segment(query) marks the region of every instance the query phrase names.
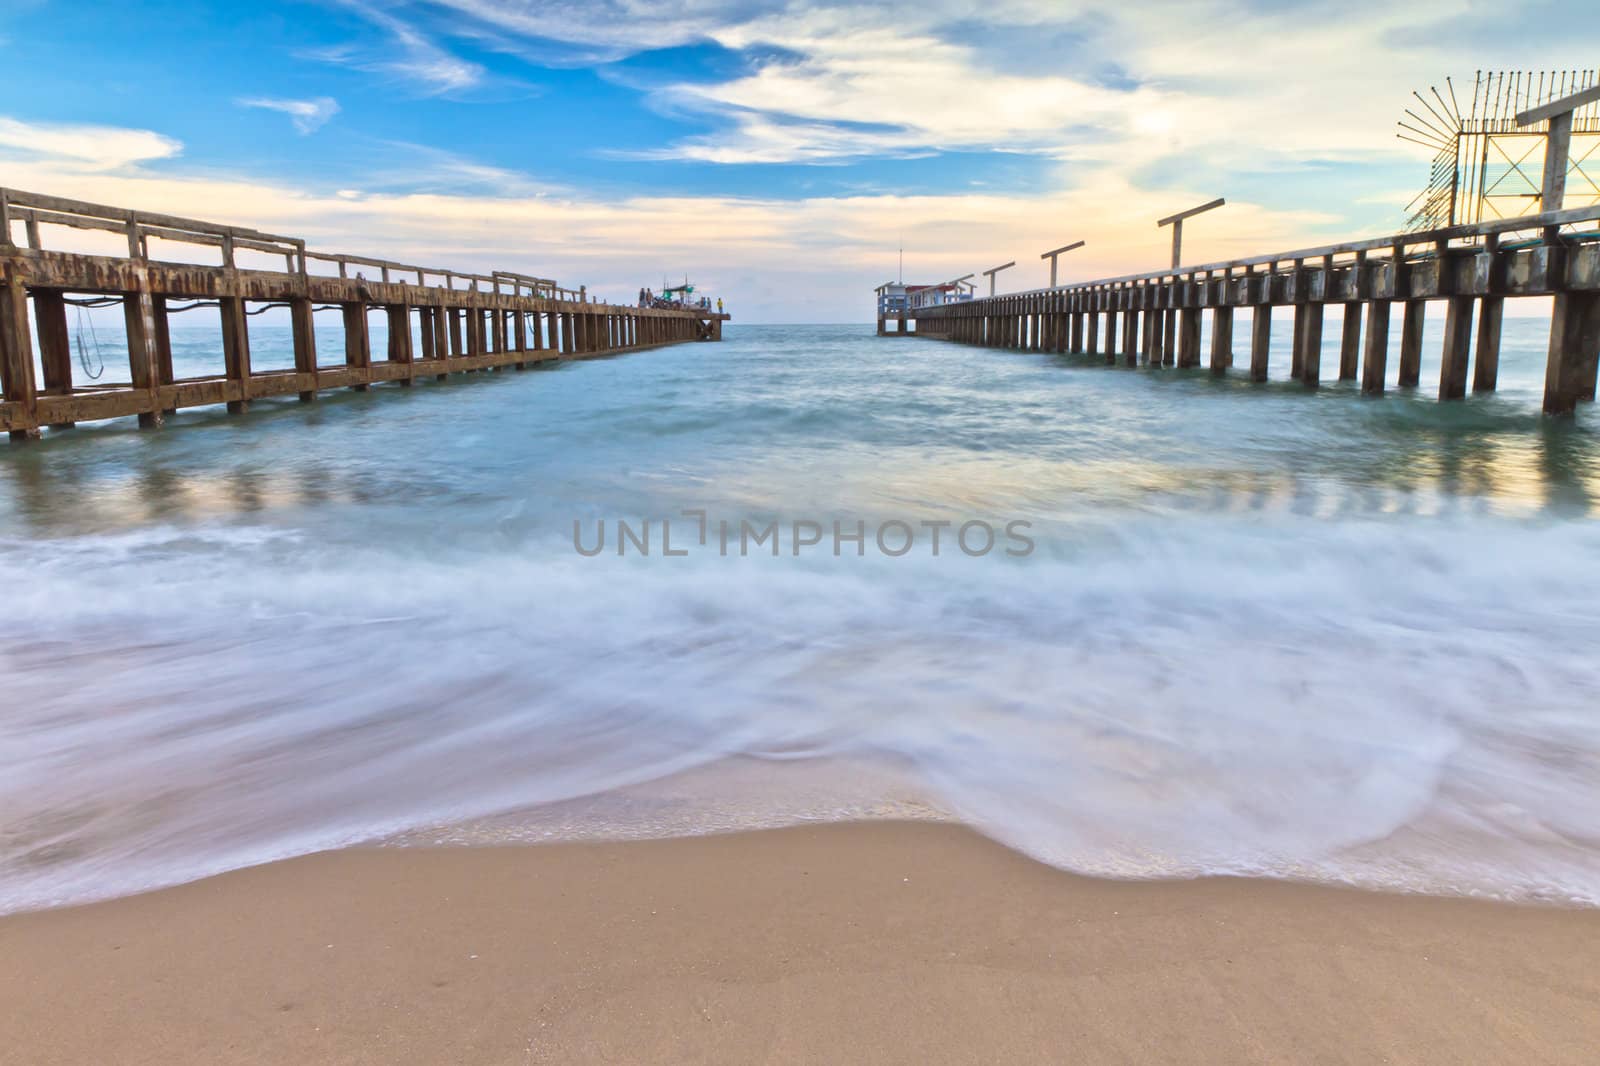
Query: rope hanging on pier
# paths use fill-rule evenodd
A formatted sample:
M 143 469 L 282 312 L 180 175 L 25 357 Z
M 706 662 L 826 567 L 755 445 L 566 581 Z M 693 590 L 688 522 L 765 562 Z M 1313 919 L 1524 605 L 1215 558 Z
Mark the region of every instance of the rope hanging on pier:
M 264 313 L 269 310 L 277 308 L 286 308 L 291 305 L 286 302 L 269 302 L 254 310 L 245 309 L 245 314 L 251 316 L 259 315 Z
M 75 299 L 68 297 L 63 297 L 63 302 L 80 308 L 91 308 L 121 305 L 124 301 L 119 297 L 94 297 L 83 299 Z
M 85 306 L 93 305 L 91 301 L 70 301 L 77 306 L 77 325 L 76 346 L 79 363 L 85 375 L 91 380 L 99 380 L 103 375 L 105 368 L 97 335 L 94 330 L 92 321 L 85 313 Z M 84 328 L 88 329 L 94 352 L 94 360 L 98 367 L 92 367 L 88 349 L 84 341 Z M 108 302 L 121 302 L 113 300 Z
M 213 301 L 196 301 L 191 303 L 183 305 L 168 305 L 166 309 L 168 313 L 180 313 L 199 308 L 216 308 L 220 307 L 220 303 Z

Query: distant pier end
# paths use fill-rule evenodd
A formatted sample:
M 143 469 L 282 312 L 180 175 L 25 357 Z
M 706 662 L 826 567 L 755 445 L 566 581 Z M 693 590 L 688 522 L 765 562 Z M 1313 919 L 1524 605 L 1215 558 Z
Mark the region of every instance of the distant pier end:
M 1502 319 L 1507 298 L 1548 297 L 1552 307 L 1543 401 L 1544 413 L 1563 417 L 1595 399 L 1600 368 L 1600 186 L 1589 169 L 1600 156 L 1600 86 L 1585 78 L 1551 78 L 1557 97 L 1515 113 L 1504 87 L 1533 84 L 1533 78 L 1482 77 L 1466 117 L 1434 92 L 1454 126 L 1411 131 L 1442 154 L 1411 231 L 1379 237 L 1188 266 L 1180 265 L 1183 220 L 1224 205 L 1220 198 L 1159 221 L 1174 230 L 1171 268 L 1009 294 L 994 294 L 992 269 L 990 296 L 917 300 L 914 286 L 879 287 L 878 333 L 890 318 L 922 335 L 989 347 L 1099 355 L 1110 365 L 1199 368 L 1205 315 L 1210 315 L 1209 370 L 1220 375 L 1233 368 L 1236 350 L 1247 355 L 1250 380 L 1267 381 L 1275 312 L 1292 316 L 1288 339 L 1291 379 L 1313 389 L 1324 379 L 1321 358 L 1326 310 L 1335 307 L 1341 332 L 1336 379 L 1359 383 L 1365 394 L 1419 386 L 1428 305 L 1443 305 L 1444 324 L 1438 398 L 1450 402 L 1497 386 Z M 1517 139 L 1522 158 L 1541 148 L 1543 164 L 1534 177 L 1514 166 L 1496 172 L 1472 162 L 1492 142 Z M 1241 307 L 1250 313 L 1249 336 L 1235 346 L 1234 315 Z M 1397 367 L 1389 368 L 1391 323 L 1399 327 Z M 1055 260 L 1068 246 L 1048 252 L 1054 281 Z M 1501 212 L 1514 204 L 1523 210 L 1506 218 Z
M 914 320 L 919 311 L 973 300 L 975 287 L 969 280 L 973 274 L 945 282 L 933 284 L 905 284 L 901 282 L 886 282 L 875 290 L 877 297 L 877 333 L 881 336 L 889 334 L 888 322 L 897 321 L 896 334 L 907 334 L 908 320 Z
M 0 188 L 0 425 L 14 440 L 39 436 L 40 427 L 135 415 L 148 427 L 179 408 L 223 404 L 236 413 L 258 398 L 294 394 L 306 402 L 328 388 L 365 389 L 386 381 L 408 386 L 416 379 L 633 351 L 694 340 L 720 341 L 726 315 L 707 306 L 645 307 L 595 302 L 584 288 L 566 289 L 552 280 L 506 271 L 481 274 L 415 266 L 359 256 L 309 251 L 301 239 L 162 214 L 143 212 Z M 75 381 L 75 355 L 67 308 L 121 306 L 126 336 L 126 382 Z M 217 373 L 188 378 L 174 376 L 169 316 L 205 308 L 220 316 Z M 294 369 L 256 370 L 251 366 L 249 318 L 271 308 L 286 308 L 292 326 Z M 126 255 L 100 255 L 47 249 L 42 235 L 63 230 L 110 232 L 126 240 Z M 330 364 L 319 359 L 313 318 L 320 311 L 337 315 L 343 328 L 343 358 Z M 163 261 L 156 252 L 176 246 L 208 246 L 221 261 L 213 265 Z M 375 359 L 370 347 L 369 316 L 375 313 L 387 330 L 386 350 Z M 16 226 L 24 229 L 26 245 L 16 244 Z M 39 374 L 33 356 L 37 328 Z

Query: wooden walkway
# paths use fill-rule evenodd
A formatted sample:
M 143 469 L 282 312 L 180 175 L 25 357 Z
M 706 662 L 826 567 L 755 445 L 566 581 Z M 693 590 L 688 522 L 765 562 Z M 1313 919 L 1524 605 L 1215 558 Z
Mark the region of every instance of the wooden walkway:
M 1342 320 L 1338 380 L 1361 380 L 1364 393 L 1382 393 L 1389 379 L 1388 358 L 1394 306 L 1401 307 L 1397 386 L 1419 385 L 1424 323 L 1429 303 L 1444 304 L 1445 323 L 1439 396 L 1443 401 L 1465 397 L 1470 374 L 1473 391 L 1494 390 L 1497 381 L 1502 314 L 1507 297 L 1554 297 L 1543 410 L 1552 415 L 1570 415 L 1579 403 L 1595 400 L 1600 339 L 1600 208 L 1588 207 L 1475 225 L 1412 233 L 1094 281 L 907 311 L 919 334 L 972 344 L 1025 350 L 1104 354 L 1107 364 L 1194 367 L 1201 365 L 1202 315 L 1211 315 L 1209 369 L 1220 375 L 1235 365 L 1234 314 L 1241 307 L 1253 312 L 1248 349 L 1251 380 L 1267 380 L 1275 308 L 1293 312 L 1291 377 L 1314 389 L 1323 378 L 1321 355 L 1326 310 L 1332 305 Z
M 720 340 L 725 315 L 699 310 L 660 310 L 591 302 L 585 291 L 564 289 L 551 280 L 508 272 L 481 275 L 413 266 L 370 258 L 307 251 L 304 240 L 183 218 L 128 210 L 0 188 L 0 424 L 14 440 L 37 437 L 41 426 L 64 427 L 82 421 L 130 416 L 151 427 L 179 408 L 220 404 L 241 412 L 256 398 L 293 394 L 307 401 L 329 388 L 365 389 L 382 381 L 410 385 L 416 378 L 623 352 L 694 340 Z M 84 300 L 121 303 L 126 332 L 128 382 L 103 386 L 74 379 L 74 354 L 67 308 Z M 213 307 L 220 317 L 220 374 L 175 378 L 169 330 L 170 314 Z M 292 325 L 294 369 L 252 370 L 249 318 L 269 307 L 286 308 Z M 112 257 L 46 249 L 41 236 L 64 229 L 111 232 L 126 237 L 127 254 Z M 338 313 L 343 327 L 343 361 L 332 366 L 319 363 L 313 319 L 317 310 Z M 208 246 L 221 256 L 216 266 L 153 259 L 154 248 Z M 387 319 L 387 349 L 377 360 L 369 348 L 368 311 L 377 311 Z M 15 244 L 14 225 L 26 232 L 26 247 Z M 238 265 L 241 256 L 258 261 L 255 269 Z M 37 331 L 37 374 L 32 325 Z

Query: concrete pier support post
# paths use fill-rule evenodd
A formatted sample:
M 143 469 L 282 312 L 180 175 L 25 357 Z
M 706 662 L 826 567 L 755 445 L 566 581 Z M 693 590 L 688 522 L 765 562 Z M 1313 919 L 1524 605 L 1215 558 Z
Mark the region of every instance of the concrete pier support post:
M 1338 378 L 1341 381 L 1354 381 L 1358 375 L 1362 336 L 1363 314 L 1362 304 L 1356 300 L 1344 305 Z
M 346 302 L 341 305 L 342 316 L 345 338 L 345 366 L 356 372 L 351 385 L 358 391 L 367 391 L 371 357 L 366 305 L 361 302 Z M 309 396 L 302 392 L 300 399 L 305 403 L 314 397 L 314 392 Z M 314 367 L 309 372 L 315 377 Z M 308 372 L 297 366 L 302 373 Z
M 1297 306 L 1296 317 L 1297 344 L 1300 354 L 1300 381 L 1309 388 L 1318 388 L 1320 381 L 1320 366 L 1324 321 L 1324 305 L 1320 303 L 1307 303 Z
M 461 357 L 467 354 L 463 330 L 463 318 L 461 309 L 452 307 L 447 310 L 449 331 L 449 352 L 452 357 Z
M 1381 395 L 1385 388 L 1386 370 L 1392 302 L 1384 298 L 1370 301 L 1367 312 L 1362 373 L 1362 393 L 1370 395 Z
M 1161 366 L 1173 366 L 1175 361 L 1177 342 L 1177 310 L 1169 305 L 1162 316 L 1160 340 Z
M 449 329 L 449 322 L 444 307 L 433 307 L 430 315 L 434 336 L 434 355 L 443 361 L 450 357 Z M 447 373 L 442 372 L 436 375 L 436 380 L 444 381 L 447 377 Z
M 1140 355 L 1139 350 L 1141 338 L 1141 312 L 1135 307 L 1130 307 L 1124 312 L 1123 329 L 1123 364 L 1128 367 L 1135 367 L 1139 365 Z M 1145 312 L 1143 316 L 1146 327 L 1151 317 L 1150 312 Z M 1108 339 L 1112 330 L 1108 326 Z M 1134 294 L 1130 293 L 1128 298 L 1132 299 Z
M 1448 299 L 1439 387 L 1439 400 L 1455 400 L 1465 398 L 1472 339 L 1474 297 L 1457 295 Z
M 1197 307 L 1185 307 L 1180 314 L 1178 345 L 1178 366 L 1186 368 L 1198 367 L 1200 363 L 1201 323 L 1201 309 Z
M 126 295 L 123 300 L 125 325 L 128 348 L 131 381 L 134 390 L 147 393 L 149 410 L 138 413 L 138 422 L 141 427 L 150 428 L 161 426 L 163 419 L 159 398 L 159 390 L 161 385 L 160 370 L 154 355 L 153 330 L 153 307 L 145 275 L 141 269 L 139 290 Z M 240 330 L 244 331 L 242 305 L 240 300 Z
M 39 437 L 37 418 L 37 392 L 32 355 L 32 338 L 29 326 L 26 289 L 21 281 L 13 279 L 0 290 L 0 388 L 6 401 L 15 405 L 9 437 L 15 441 Z
M 1491 392 L 1496 390 L 1504 305 L 1504 298 L 1499 296 L 1484 296 L 1480 302 L 1472 385 L 1473 392 Z
M 390 305 L 385 308 L 387 331 L 387 358 L 391 363 L 404 365 L 407 369 L 406 375 L 398 380 L 402 386 L 411 386 L 412 376 L 410 369 L 414 359 L 409 310 L 406 305 Z
M 1100 353 L 1099 340 L 1099 324 L 1100 316 L 1098 310 L 1089 310 L 1084 317 L 1084 333 L 1083 337 L 1084 349 L 1089 355 Z
M 1426 300 L 1414 299 L 1405 300 L 1402 326 L 1398 376 L 1398 387 L 1415 387 L 1419 384 L 1421 355 L 1426 313 Z
M 1081 312 L 1072 314 L 1070 329 L 1069 350 L 1073 353 L 1080 353 L 1084 351 L 1084 341 L 1085 315 Z
M 1147 309 L 1142 316 L 1142 327 L 1139 344 L 1141 349 L 1141 362 L 1149 366 L 1160 366 L 1161 313 L 1156 309 Z
M 1548 353 L 1543 410 L 1548 415 L 1571 415 L 1579 403 L 1594 401 L 1596 395 L 1597 369 L 1600 365 L 1600 292 L 1560 292 L 1554 298 Z
M 64 294 L 55 290 L 36 289 L 33 293 L 34 314 L 43 383 L 40 395 L 70 395 L 73 388 L 72 375 L 73 361 Z M 69 422 L 51 423 L 51 428 L 67 428 L 74 424 Z
M 166 295 L 152 295 L 151 300 L 153 356 L 160 381 L 169 385 L 176 381 L 173 363 L 169 313 Z M 164 415 L 176 415 L 177 407 L 168 407 L 163 411 Z M 175 392 L 172 399 L 176 402 Z
M 224 360 L 224 373 L 229 386 L 229 394 L 238 398 L 228 400 L 226 406 L 229 413 L 240 413 L 248 409 L 250 398 L 251 363 L 247 323 L 242 298 L 225 296 L 219 299 Z M 298 369 L 302 356 L 301 329 L 295 328 L 295 360 Z M 296 322 L 295 305 L 291 303 L 291 324 Z M 310 303 L 308 299 L 305 305 L 309 313 Z
M 420 344 L 420 358 L 425 361 L 430 361 L 435 358 L 434 342 L 431 319 L 431 311 L 429 307 L 424 306 L 417 309 L 419 327 L 418 332 Z
M 299 391 L 300 403 L 309 403 L 317 398 L 317 329 L 310 304 L 310 300 L 301 295 L 290 300 L 290 326 L 294 333 L 294 372 L 301 376 L 302 387 L 309 383 L 310 388 Z
M 1230 305 L 1220 305 L 1214 308 L 1212 315 L 1212 332 L 1209 359 L 1209 369 L 1213 374 L 1221 375 L 1233 365 L 1233 331 L 1234 307 Z
M 1272 324 L 1272 305 L 1266 303 L 1256 304 L 1253 311 L 1250 379 L 1255 382 L 1264 382 L 1268 380 Z

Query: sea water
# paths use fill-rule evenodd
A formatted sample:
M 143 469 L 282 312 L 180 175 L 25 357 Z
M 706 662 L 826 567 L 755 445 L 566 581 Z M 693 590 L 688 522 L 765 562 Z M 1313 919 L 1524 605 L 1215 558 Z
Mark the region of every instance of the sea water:
M 1437 355 L 1424 365 L 1424 387 L 1370 399 L 1331 381 L 1314 393 L 1288 381 L 1282 353 L 1267 384 L 1195 370 L 1108 368 L 1101 357 L 1014 353 L 874 334 L 871 326 L 728 327 L 725 341 L 548 367 L 255 403 L 246 415 L 186 410 L 152 432 L 120 419 L 0 449 L 0 911 L 101 898 L 348 843 L 651 835 L 879 814 L 950 816 L 1064 869 L 1123 878 L 1242 874 L 1504 898 L 1600 903 L 1600 473 L 1595 411 L 1561 422 L 1539 416 L 1546 323 L 1508 319 L 1498 393 L 1436 403 Z M 218 372 L 215 330 L 176 329 L 178 374 Z M 290 364 L 288 330 L 268 322 L 251 335 L 256 367 Z M 109 381 L 119 375 L 116 330 L 100 325 Z M 778 536 L 751 546 L 743 525 Z M 1322 366 L 1336 367 L 1336 328 Z

